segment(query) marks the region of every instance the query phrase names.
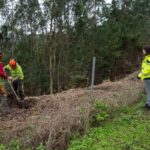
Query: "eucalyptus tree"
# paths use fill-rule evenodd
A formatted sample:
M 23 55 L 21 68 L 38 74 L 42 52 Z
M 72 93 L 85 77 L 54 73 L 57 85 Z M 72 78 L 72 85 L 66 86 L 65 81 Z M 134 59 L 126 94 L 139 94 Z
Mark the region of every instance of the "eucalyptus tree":
M 4 7 L 5 1 L 6 0 L 1 0 L 0 3 L 0 9 Z
M 13 24 L 13 29 L 16 36 L 15 56 L 22 64 L 25 69 L 26 84 L 32 92 L 39 93 L 48 92 L 53 93 L 53 92 L 68 88 L 78 84 L 80 85 L 90 76 L 91 64 L 91 60 L 93 56 L 97 56 L 96 82 L 100 82 L 100 77 L 108 78 L 109 74 L 114 74 L 114 76 L 121 74 L 124 66 L 128 66 L 131 67 L 136 60 L 136 49 L 140 49 L 141 45 L 148 39 L 149 33 L 149 13 L 150 9 L 148 8 L 149 2 L 146 0 L 112 0 L 112 4 L 109 5 L 103 0 L 43 0 L 41 5 L 38 0 L 18 0 L 13 12 L 13 19 L 11 19 L 12 14 L 10 13 L 6 14 L 7 21 L 6 21 L 10 28 L 3 28 L 3 36 L 8 38 L 8 34 L 11 29 L 11 25 Z M 6 46 L 10 47 L 9 41 Z M 2 47 L 6 47 L 4 43 Z
M 15 8 L 14 17 L 14 26 L 16 34 L 18 39 L 17 40 L 16 53 L 15 57 L 22 63 L 24 68 L 25 68 L 25 76 L 27 79 L 26 81 L 29 87 L 31 87 L 31 92 L 32 90 L 33 92 L 32 88 L 33 85 L 34 86 L 36 90 L 34 90 L 34 91 L 38 90 L 39 94 L 41 90 L 41 83 L 40 79 L 42 74 L 40 69 L 38 68 L 42 68 L 42 59 L 40 55 L 41 55 L 43 47 L 40 45 L 43 45 L 39 42 L 41 41 L 41 37 L 40 35 L 45 24 L 45 23 L 42 12 L 41 7 L 38 0 L 18 0 L 18 1 Z M 33 82 L 30 81 L 32 80 Z M 28 84 L 33 84 L 31 85 Z
M 69 13 L 68 16 L 67 17 L 67 12 L 68 14 L 70 10 L 70 8 L 68 8 L 70 1 L 66 0 L 58 1 L 60 0 L 45 0 L 44 3 L 44 8 L 45 16 L 47 24 L 48 30 L 47 28 L 48 33 L 47 44 L 47 56 L 49 61 L 48 65 L 49 64 L 48 68 L 49 68 L 50 85 L 49 90 L 50 88 L 50 93 L 54 93 L 53 92 L 54 87 L 60 90 L 60 76 L 65 76 L 62 74 L 65 74 L 67 70 L 67 65 L 62 68 L 66 68 L 66 69 L 62 69 L 61 66 L 63 64 L 64 66 L 64 60 L 67 59 L 67 50 L 66 45 L 69 43 L 66 43 L 67 39 L 67 30 L 66 25 L 68 28 L 69 24 L 69 20 L 67 20 L 69 17 Z M 60 67 L 61 68 L 61 72 L 60 69 Z M 57 84 L 57 85 L 55 84 L 56 82 Z M 66 70 L 65 72 L 63 71 Z M 66 80 L 61 80 L 64 81 Z M 65 52 L 64 50 L 65 48 Z
M 149 44 L 150 40 L 149 39 L 150 33 L 149 35 L 150 31 L 149 33 L 150 19 L 150 1 L 146 0 L 135 0 L 137 1 L 133 1 L 133 6 L 134 16 L 134 20 L 136 21 L 134 21 L 136 25 L 134 26 L 134 30 L 136 29 L 137 36 L 141 39 L 139 41 L 140 43 L 141 44 Z
M 1 48 L 2 50 L 7 49 L 11 48 L 10 47 L 11 41 L 9 40 L 11 40 L 10 27 L 11 29 L 10 24 L 11 19 L 10 15 L 11 11 L 10 9 L 10 5 L 7 0 L 2 0 L 0 3 L 0 38 Z

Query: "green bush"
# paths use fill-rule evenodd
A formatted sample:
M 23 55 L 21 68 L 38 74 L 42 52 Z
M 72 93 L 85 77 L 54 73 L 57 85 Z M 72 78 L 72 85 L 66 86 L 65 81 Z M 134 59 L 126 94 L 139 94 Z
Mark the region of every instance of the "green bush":
M 0 144 L 0 150 L 7 150 L 6 146 L 2 144 Z
M 46 148 L 41 142 L 40 145 L 35 149 L 38 150 L 46 150 Z
M 102 123 L 102 122 L 106 120 L 106 119 L 109 115 L 108 114 L 109 109 L 108 105 L 102 102 L 100 102 L 96 101 L 94 105 L 93 110 L 91 114 L 92 118 L 91 121 L 91 125 L 98 125 Z

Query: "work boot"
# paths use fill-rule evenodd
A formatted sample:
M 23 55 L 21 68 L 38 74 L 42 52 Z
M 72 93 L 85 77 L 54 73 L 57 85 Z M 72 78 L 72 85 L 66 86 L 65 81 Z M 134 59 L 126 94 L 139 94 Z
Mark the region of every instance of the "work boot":
M 146 103 L 144 107 L 149 110 L 150 110 L 150 106 Z
M 20 100 L 18 102 L 19 108 L 28 109 L 29 107 L 27 101 L 26 102 L 24 98 L 22 99 L 21 97 Z
M 3 109 L 4 111 L 4 109 L 1 103 L 0 104 L 0 116 L 1 118 L 4 114 Z

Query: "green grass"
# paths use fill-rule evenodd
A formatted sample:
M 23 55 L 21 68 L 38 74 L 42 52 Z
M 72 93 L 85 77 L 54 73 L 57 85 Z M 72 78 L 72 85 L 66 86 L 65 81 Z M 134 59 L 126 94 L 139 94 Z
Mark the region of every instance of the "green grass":
M 150 110 L 146 110 L 143 108 L 144 104 L 143 100 L 142 102 L 138 103 L 133 106 L 122 108 L 114 112 L 113 113 L 113 119 L 109 119 L 102 125 L 100 127 L 92 128 L 88 131 L 88 133 L 81 137 L 74 137 L 70 144 L 68 150 L 150 150 Z
M 22 148 L 20 143 L 19 140 L 15 139 L 14 139 L 9 143 L 11 144 L 7 145 L 0 144 L 0 150 L 21 150 L 24 148 Z M 38 147 L 33 150 L 46 150 L 46 148 L 41 142 Z M 24 150 L 32 150 L 34 149 L 27 148 Z

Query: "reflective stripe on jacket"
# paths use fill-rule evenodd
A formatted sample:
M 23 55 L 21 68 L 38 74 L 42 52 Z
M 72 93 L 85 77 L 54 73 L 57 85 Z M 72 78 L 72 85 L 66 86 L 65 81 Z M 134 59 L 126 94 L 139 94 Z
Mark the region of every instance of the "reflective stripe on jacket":
M 13 69 L 9 64 L 4 67 L 4 68 L 9 70 L 11 75 L 9 75 L 13 78 L 20 78 L 18 79 L 22 80 L 24 79 L 24 75 L 21 67 L 19 64 L 15 64 L 17 65 L 15 69 Z
M 143 79 L 150 78 L 150 55 L 146 55 L 148 56 L 145 56 L 144 60 L 142 62 L 142 67 L 141 71 L 138 76 L 139 77 L 143 80 Z

